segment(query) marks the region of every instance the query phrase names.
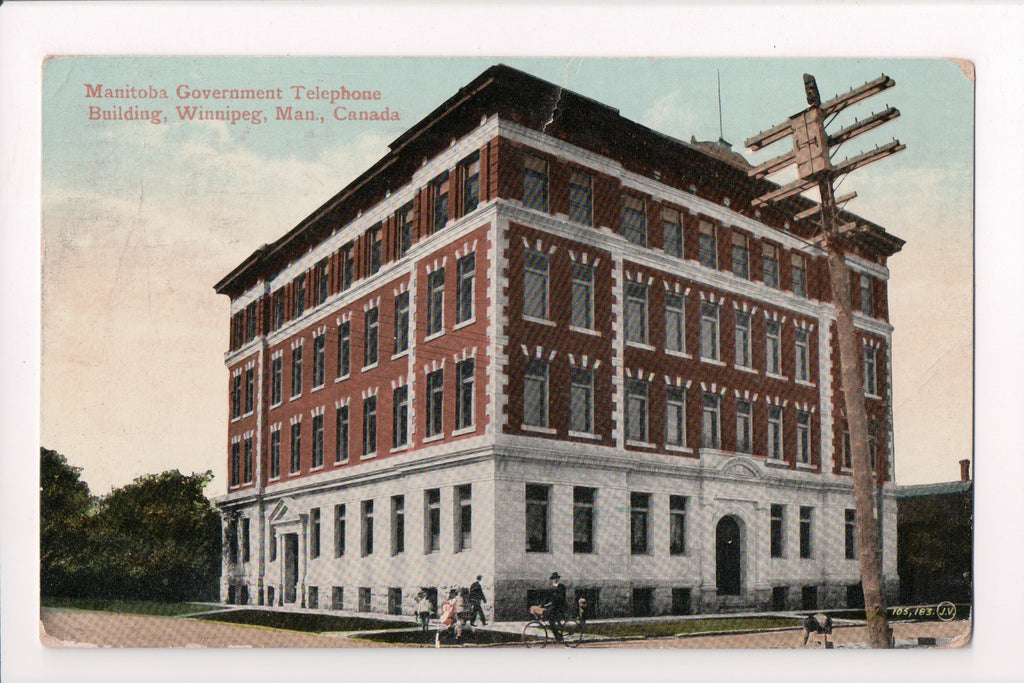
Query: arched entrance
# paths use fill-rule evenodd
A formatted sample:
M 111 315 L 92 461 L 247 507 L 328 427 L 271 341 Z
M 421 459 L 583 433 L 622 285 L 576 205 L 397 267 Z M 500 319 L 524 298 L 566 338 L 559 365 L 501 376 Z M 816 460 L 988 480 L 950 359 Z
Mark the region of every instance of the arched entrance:
M 741 540 L 739 524 L 733 516 L 725 516 L 718 523 L 716 530 L 716 575 L 717 591 L 719 595 L 741 595 Z

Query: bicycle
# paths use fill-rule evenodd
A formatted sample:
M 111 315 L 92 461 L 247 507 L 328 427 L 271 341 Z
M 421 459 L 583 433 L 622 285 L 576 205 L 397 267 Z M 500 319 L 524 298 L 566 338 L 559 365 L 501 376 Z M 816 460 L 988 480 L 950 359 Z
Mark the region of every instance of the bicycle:
M 529 648 L 542 648 L 546 646 L 550 637 L 548 624 L 542 619 L 546 608 L 538 606 L 530 606 L 530 613 L 535 618 L 525 624 L 523 629 L 522 642 Z M 584 616 L 585 602 L 578 607 L 577 616 L 558 621 L 559 630 L 561 634 L 563 643 L 566 647 L 575 648 L 582 642 L 585 621 Z

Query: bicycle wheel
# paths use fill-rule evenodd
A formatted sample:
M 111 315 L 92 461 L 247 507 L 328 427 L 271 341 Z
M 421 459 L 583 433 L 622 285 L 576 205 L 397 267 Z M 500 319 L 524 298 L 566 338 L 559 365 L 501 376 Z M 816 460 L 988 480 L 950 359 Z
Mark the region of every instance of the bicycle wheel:
M 531 621 L 526 624 L 523 629 L 523 643 L 528 647 L 535 647 L 542 648 L 546 646 L 548 638 L 548 632 L 546 627 L 541 621 Z
M 565 645 L 570 648 L 574 648 L 578 646 L 582 640 L 582 626 L 576 619 L 568 619 L 563 623 L 561 628 Z

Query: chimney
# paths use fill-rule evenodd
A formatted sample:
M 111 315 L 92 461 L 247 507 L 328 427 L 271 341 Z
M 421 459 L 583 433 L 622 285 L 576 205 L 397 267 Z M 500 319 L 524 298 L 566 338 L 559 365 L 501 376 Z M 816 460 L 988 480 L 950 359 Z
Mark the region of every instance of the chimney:
M 970 459 L 964 459 L 959 461 L 960 466 L 961 470 L 961 481 L 965 482 L 970 480 Z

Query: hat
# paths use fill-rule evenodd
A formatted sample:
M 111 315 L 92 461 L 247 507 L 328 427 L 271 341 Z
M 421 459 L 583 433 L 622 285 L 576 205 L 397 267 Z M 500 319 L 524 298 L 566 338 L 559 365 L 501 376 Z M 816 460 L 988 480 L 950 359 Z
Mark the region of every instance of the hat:
M 553 572 L 549 578 L 549 580 L 556 580 L 560 579 L 560 575 L 556 572 Z
M 476 580 L 478 581 L 482 580 L 482 575 L 477 575 Z

